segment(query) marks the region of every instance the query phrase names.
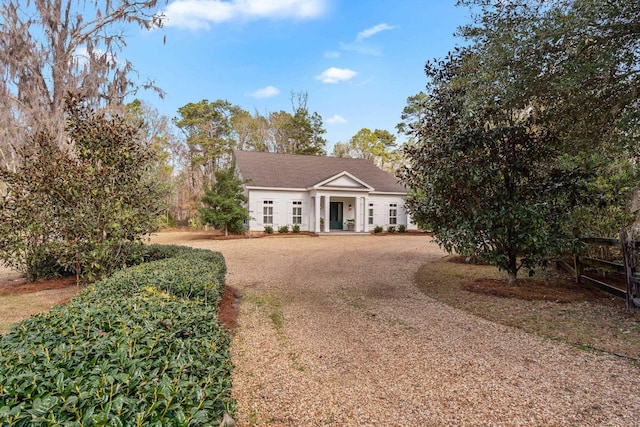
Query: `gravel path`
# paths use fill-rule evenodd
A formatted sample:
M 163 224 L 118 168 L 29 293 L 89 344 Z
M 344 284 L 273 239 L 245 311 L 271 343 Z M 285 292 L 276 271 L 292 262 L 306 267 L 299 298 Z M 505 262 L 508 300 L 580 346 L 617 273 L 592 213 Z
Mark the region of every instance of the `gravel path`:
M 238 401 L 238 426 L 327 426 L 530 425 L 638 425 L 640 421 L 640 370 L 625 361 L 580 350 L 481 319 L 436 302 L 417 290 L 412 277 L 419 266 L 445 255 L 425 236 L 325 236 L 318 238 L 270 238 L 222 241 L 192 239 L 184 244 L 222 251 L 230 269 L 226 280 L 243 294 L 238 327 L 233 343 L 234 361 L 234 394 Z M 158 235 L 152 241 L 171 241 L 171 235 Z

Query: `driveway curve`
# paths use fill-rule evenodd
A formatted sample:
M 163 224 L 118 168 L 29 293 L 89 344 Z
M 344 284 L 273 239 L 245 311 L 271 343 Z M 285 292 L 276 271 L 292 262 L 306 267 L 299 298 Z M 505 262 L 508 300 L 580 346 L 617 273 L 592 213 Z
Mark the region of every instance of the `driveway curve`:
M 445 256 L 428 237 L 412 235 L 376 236 L 357 236 L 269 238 L 219 241 L 195 238 L 182 244 L 221 251 L 228 264 L 227 283 L 242 292 L 238 329 L 233 341 L 234 395 L 238 402 L 238 426 L 327 426 L 531 425 L 637 425 L 640 419 L 640 368 L 613 357 L 586 352 L 482 319 L 437 302 L 418 291 L 413 279 L 419 266 Z M 162 233 L 151 240 L 163 242 L 176 240 Z

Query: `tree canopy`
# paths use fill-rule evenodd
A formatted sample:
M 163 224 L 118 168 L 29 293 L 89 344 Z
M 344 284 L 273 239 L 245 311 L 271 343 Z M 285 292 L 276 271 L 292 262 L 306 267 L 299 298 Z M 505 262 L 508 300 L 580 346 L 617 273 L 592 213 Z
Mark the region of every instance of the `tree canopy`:
M 506 270 L 513 282 L 520 268 L 545 267 L 549 257 L 572 246 L 571 216 L 590 207 L 597 198 L 606 203 L 619 203 L 625 196 L 605 197 L 611 188 L 605 169 L 615 164 L 626 172 L 615 174 L 619 188 L 629 189 L 628 181 L 638 177 L 633 160 L 637 154 L 638 50 L 638 7 L 619 0 L 604 3 L 593 0 L 508 0 L 499 2 L 477 1 L 460 1 L 478 11 L 473 24 L 459 29 L 469 44 L 464 48 L 458 48 L 441 61 L 429 61 L 425 68 L 428 79 L 426 91 L 409 99 L 399 129 L 412 137 L 404 150 L 410 163 L 401 172 L 402 179 L 413 191 L 407 205 L 420 224 L 433 227 L 437 241 L 446 249 L 481 257 Z
M 156 148 L 141 139 L 139 129 L 123 116 L 111 116 L 93 111 L 78 97 L 69 97 L 66 104 L 67 117 L 66 130 L 72 143 L 69 147 L 60 147 L 54 135 L 44 130 L 37 133 L 21 150 L 23 160 L 16 168 L 0 167 L 0 182 L 5 182 L 6 188 L 0 196 L 0 261 L 24 272 L 32 279 L 61 271 L 75 272 L 90 279 L 99 278 L 130 262 L 135 255 L 130 244 L 140 242 L 143 235 L 155 231 L 159 214 L 163 206 L 165 189 L 154 176 L 158 161 Z
M 27 140 L 21 134 L 43 130 L 46 126 L 60 142 L 64 142 L 64 99 L 69 92 L 80 95 L 93 107 L 122 104 L 125 97 L 141 87 L 155 87 L 150 80 L 140 85 L 131 77 L 134 64 L 116 55 L 126 43 L 122 25 L 132 24 L 147 28 L 160 27 L 161 21 L 155 10 L 157 0 L 123 0 L 103 2 L 95 0 L 33 1 L 5 0 L 0 6 L 0 69 L 4 78 L 0 81 L 0 133 L 0 161 L 11 165 L 18 161 L 16 149 Z

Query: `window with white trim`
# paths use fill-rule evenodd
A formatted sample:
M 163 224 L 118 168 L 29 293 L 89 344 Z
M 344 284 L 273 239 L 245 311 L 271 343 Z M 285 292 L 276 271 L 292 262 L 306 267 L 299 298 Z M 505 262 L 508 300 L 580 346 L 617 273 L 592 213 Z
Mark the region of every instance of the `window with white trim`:
M 302 224 L 302 201 L 293 201 L 292 218 L 292 224 Z
M 264 200 L 263 203 L 263 224 L 273 224 L 273 200 Z
M 390 204 L 389 207 L 389 224 L 392 225 L 396 225 L 397 223 L 397 204 Z
M 369 203 L 368 214 L 368 225 L 373 225 L 374 223 L 374 207 L 373 209 L 374 204 L 373 203 Z

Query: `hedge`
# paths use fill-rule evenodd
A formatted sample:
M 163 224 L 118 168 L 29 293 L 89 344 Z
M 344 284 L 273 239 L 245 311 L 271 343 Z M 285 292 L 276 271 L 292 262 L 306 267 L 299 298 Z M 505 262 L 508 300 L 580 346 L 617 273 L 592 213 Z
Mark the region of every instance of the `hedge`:
M 152 261 L 120 271 L 108 279 L 88 287 L 66 305 L 28 319 L 14 326 L 7 336 L 0 338 L 0 425 L 23 426 L 51 426 L 55 425 L 92 426 L 151 425 L 163 426 L 218 425 L 225 411 L 233 416 L 236 404 L 231 397 L 231 365 L 228 332 L 217 322 L 217 309 L 224 286 L 225 265 L 223 257 L 215 252 L 178 247 L 151 246 L 146 256 Z

